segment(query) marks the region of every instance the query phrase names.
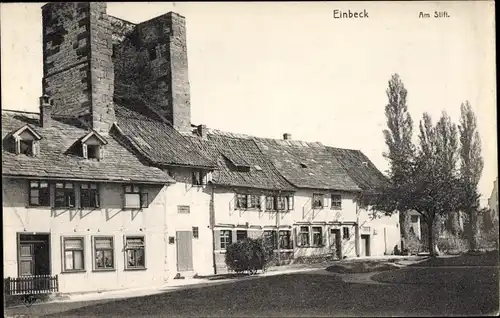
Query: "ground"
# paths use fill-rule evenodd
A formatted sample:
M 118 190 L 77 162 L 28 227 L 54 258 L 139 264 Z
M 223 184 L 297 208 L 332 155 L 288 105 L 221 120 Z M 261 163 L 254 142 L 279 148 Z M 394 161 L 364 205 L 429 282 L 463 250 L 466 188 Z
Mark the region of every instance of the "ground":
M 60 316 L 119 316 L 123 317 L 156 316 L 253 317 L 300 316 L 435 316 L 491 315 L 497 313 L 499 305 L 498 256 L 494 263 L 482 262 L 465 261 L 455 258 L 430 260 L 400 269 L 386 270 L 375 275 L 370 283 L 355 283 L 342 280 L 342 275 L 333 273 L 323 269 L 300 273 L 256 278 L 240 278 L 237 282 L 233 283 L 119 300 L 108 300 L 100 302 L 47 304 L 24 308 L 7 310 L 6 315 L 21 314 Z

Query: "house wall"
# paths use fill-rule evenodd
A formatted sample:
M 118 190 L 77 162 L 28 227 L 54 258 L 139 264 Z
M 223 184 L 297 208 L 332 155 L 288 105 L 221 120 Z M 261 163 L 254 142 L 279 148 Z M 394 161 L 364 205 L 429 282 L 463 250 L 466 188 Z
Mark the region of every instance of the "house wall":
M 213 274 L 214 270 L 213 265 L 212 253 L 213 249 L 213 238 L 212 231 L 210 227 L 210 215 L 209 210 L 211 195 L 211 190 L 210 186 L 193 186 L 191 181 L 191 171 L 187 169 L 173 169 L 169 171 L 177 182 L 166 189 L 166 215 L 168 224 L 167 231 L 167 236 L 175 238 L 173 245 L 167 240 L 166 250 L 168 259 L 173 261 L 168 262 L 168 272 L 169 277 L 173 277 L 179 272 L 177 266 L 177 244 L 176 231 L 192 231 L 194 227 L 198 227 L 199 237 L 192 240 L 193 260 L 193 271 L 179 273 L 184 276 L 191 276 L 195 274 L 204 275 Z M 186 209 L 179 210 L 179 206 L 189 206 L 189 213 L 185 213 Z
M 236 241 L 236 230 L 248 230 L 248 236 L 254 238 L 262 236 L 264 230 L 275 230 L 279 223 L 280 230 L 290 230 L 293 242 L 294 250 L 283 251 L 283 258 L 289 258 L 308 257 L 333 253 L 330 243 L 330 229 L 340 229 L 342 238 L 343 227 L 349 228 L 349 239 L 342 239 L 343 256 L 356 257 L 357 253 L 356 244 L 356 238 L 357 230 L 355 224 L 357 220 L 355 194 L 342 193 L 342 209 L 331 209 L 330 194 L 324 191 L 327 207 L 320 209 L 312 209 L 311 203 L 313 194 L 318 192 L 311 190 L 299 190 L 294 195 L 294 209 L 290 211 L 281 211 L 278 223 L 276 217 L 276 211 L 265 211 L 265 191 L 261 190 L 246 190 L 231 189 L 224 187 L 217 187 L 214 191 L 214 240 L 215 244 L 214 253 L 215 265 L 218 273 L 227 272 L 225 261 L 225 250 L 220 249 L 218 237 L 221 230 L 232 230 L 232 242 Z M 297 247 L 299 227 L 306 226 L 321 226 L 324 245 L 320 247 Z M 252 193 L 261 195 L 261 204 L 264 208 L 258 209 L 239 210 L 235 208 L 235 195 L 237 193 Z
M 59 291 L 63 293 L 108 290 L 143 286 L 162 285 L 167 277 L 165 262 L 171 260 L 165 254 L 165 238 L 164 233 L 166 225 L 165 213 L 166 201 L 166 187 L 156 186 L 145 186 L 148 195 L 149 207 L 142 210 L 123 210 L 122 184 L 100 184 L 101 208 L 93 209 L 57 209 L 28 207 L 28 180 L 3 178 L 3 215 L 4 277 L 18 277 L 17 233 L 50 233 L 50 251 L 51 275 L 59 275 Z M 85 271 L 77 273 L 62 273 L 62 257 L 61 240 L 62 236 L 84 236 Z M 114 245 L 115 271 L 93 272 L 91 237 L 95 235 L 114 236 Z M 145 245 L 146 270 L 125 271 L 124 235 L 145 235 Z
M 373 212 L 366 209 L 359 209 L 359 219 L 360 235 L 365 234 L 370 235 L 370 256 L 376 256 L 389 255 L 393 254 L 395 247 L 400 245 L 401 237 L 399 225 L 399 214 L 396 212 L 390 216 L 386 216 L 381 213 L 376 214 L 375 219 L 373 216 Z

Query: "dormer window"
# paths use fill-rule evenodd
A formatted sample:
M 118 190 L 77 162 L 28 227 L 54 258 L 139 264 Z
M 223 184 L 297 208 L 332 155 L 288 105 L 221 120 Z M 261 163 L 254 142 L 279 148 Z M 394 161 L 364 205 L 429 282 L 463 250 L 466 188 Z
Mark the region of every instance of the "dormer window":
M 95 131 L 91 131 L 90 133 L 85 136 L 81 140 L 82 154 L 85 159 L 102 160 L 104 156 L 104 147 L 107 143 L 107 141 Z
M 207 183 L 207 173 L 201 170 L 195 170 L 197 171 L 192 171 L 192 185 L 195 186 L 199 186 L 206 185 Z
M 23 154 L 29 156 L 33 156 L 34 153 L 33 148 L 33 144 L 34 144 L 33 140 L 21 140 L 23 139 L 19 140 L 19 144 L 20 154 Z
M 19 155 L 22 154 L 28 156 L 34 156 L 38 155 L 39 151 L 39 141 L 41 137 L 35 130 L 28 125 L 25 125 L 13 133 L 12 132 L 12 136 L 14 143 L 15 149 L 15 153 Z

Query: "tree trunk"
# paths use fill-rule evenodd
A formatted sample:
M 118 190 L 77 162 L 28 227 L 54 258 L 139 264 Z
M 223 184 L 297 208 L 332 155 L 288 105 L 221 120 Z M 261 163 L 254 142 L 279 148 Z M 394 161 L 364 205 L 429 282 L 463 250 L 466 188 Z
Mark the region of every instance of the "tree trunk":
M 477 237 L 477 218 L 476 211 L 472 210 L 470 210 L 469 212 L 468 210 L 469 221 L 467 226 L 468 230 L 469 246 L 470 250 L 477 250 L 478 246 Z
M 433 225 L 434 221 L 434 218 L 427 218 L 427 224 L 428 230 L 427 228 L 428 244 L 429 252 L 431 256 L 435 256 L 434 239 L 434 229 Z

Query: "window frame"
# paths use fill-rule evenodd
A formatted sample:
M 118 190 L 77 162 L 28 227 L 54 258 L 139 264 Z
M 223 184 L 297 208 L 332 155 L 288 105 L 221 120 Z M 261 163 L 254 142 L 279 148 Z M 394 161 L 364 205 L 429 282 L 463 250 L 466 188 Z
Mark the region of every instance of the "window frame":
M 345 240 L 350 240 L 351 237 L 350 228 L 345 226 L 342 229 L 342 239 Z
M 232 244 L 232 230 L 220 230 L 220 250 L 226 250 L 227 246 L 231 244 Z M 229 233 L 230 234 L 226 236 L 227 233 Z
M 312 243 L 311 246 L 314 247 L 322 247 L 323 245 L 323 228 L 320 226 L 311 226 Z M 315 236 L 318 235 L 319 233 L 319 242 L 315 242 Z M 319 232 L 315 232 L 315 230 L 318 230 L 319 228 Z
M 260 195 L 253 194 L 249 194 L 248 196 L 247 194 L 247 209 L 259 209 L 261 208 Z M 255 199 L 255 202 L 253 202 L 253 199 Z
M 191 179 L 192 186 L 194 186 L 201 187 L 207 185 L 206 178 L 207 173 L 202 170 L 194 170 L 192 171 L 191 172 Z M 199 183 L 198 180 L 197 180 L 199 177 Z
M 110 235 L 100 235 L 98 236 L 92 236 L 92 265 L 93 271 L 97 272 L 106 271 L 116 271 L 117 264 L 116 263 L 116 257 L 115 252 L 116 248 L 115 243 L 114 236 Z M 107 251 L 111 250 L 112 260 L 113 262 L 112 267 L 108 267 L 100 268 L 97 267 L 97 252 L 102 250 L 103 251 Z M 111 239 L 111 242 L 112 248 L 102 248 L 96 249 L 96 241 L 100 239 Z
M 312 199 L 311 203 L 312 209 L 323 209 L 324 207 L 324 194 L 320 193 L 313 193 Z M 318 205 L 314 204 L 316 203 L 316 198 L 320 198 L 319 199 L 320 204 Z
M 290 230 L 279 230 L 278 238 L 280 249 L 285 250 L 289 250 L 293 249 L 292 231 Z M 288 243 L 288 245 L 282 244 L 283 242 L 282 238 L 284 237 L 287 237 Z M 287 235 L 281 235 L 285 233 L 287 233 Z
M 145 270 L 147 269 L 146 264 L 146 239 L 145 235 L 133 235 L 129 234 L 131 235 L 124 235 L 124 270 Z M 129 265 L 129 256 L 128 251 L 132 250 L 134 251 L 139 250 L 142 249 L 143 265 L 137 266 L 133 266 Z M 128 247 L 128 239 L 140 239 L 142 240 L 142 244 L 141 246 L 133 247 Z
M 148 192 L 145 192 L 143 186 L 139 184 L 124 184 L 123 187 L 123 193 L 124 197 L 123 208 L 125 209 L 138 210 L 142 209 L 147 208 L 149 207 Z M 126 199 L 127 195 L 138 195 L 139 197 L 139 207 L 137 207 L 127 206 L 127 204 Z M 127 187 L 131 187 L 130 191 L 127 190 Z
M 100 189 L 100 185 L 99 183 L 91 182 L 83 182 L 79 184 L 80 189 L 80 193 L 79 194 L 80 200 L 79 204 L 81 209 L 99 209 L 101 206 Z M 94 202 L 95 207 L 94 205 L 93 207 L 91 203 L 89 206 L 84 206 L 84 201 L 83 196 L 85 192 L 88 192 L 88 197 L 89 203 Z M 95 190 L 93 200 L 92 199 L 92 190 Z M 83 187 L 85 184 L 87 187 L 85 190 Z M 93 185 L 95 185 L 95 188 L 92 188 Z
M 338 193 L 332 193 L 330 198 L 331 200 L 331 209 L 336 210 L 341 210 L 342 208 L 342 195 Z
M 28 180 L 28 206 L 33 207 L 51 207 L 51 197 L 50 184 L 51 184 L 49 181 L 37 180 Z M 43 197 L 40 192 L 41 192 L 41 189 L 46 189 L 41 187 L 42 182 L 47 184 L 46 191 L 46 198 L 47 202 L 45 206 L 45 204 L 40 204 L 40 198 Z M 38 199 L 39 204 L 33 204 L 32 201 L 33 196 L 32 193 L 33 190 L 38 191 L 38 195 L 36 196 Z M 36 183 L 35 182 L 37 183 L 37 187 L 32 187 L 32 183 Z
M 300 226 L 299 229 L 299 238 L 300 246 L 303 247 L 309 247 L 310 245 L 310 234 L 311 234 L 310 230 L 310 226 Z M 305 244 L 303 244 L 303 237 L 307 237 L 307 243 Z M 303 231 L 304 228 L 307 229 L 307 232 Z M 306 233 L 307 235 L 307 236 L 305 235 Z
M 243 230 L 239 229 L 241 230 L 236 230 L 236 242 L 241 241 L 248 238 L 248 230 Z M 245 233 L 245 236 L 243 238 L 239 238 L 239 234 L 243 234 L 241 233 Z
M 35 153 L 34 148 L 35 144 L 35 140 L 34 140 L 19 138 L 18 143 L 19 150 L 19 154 L 23 154 L 27 156 L 33 157 Z M 28 153 L 23 152 L 23 145 L 25 145 Z
M 248 205 L 248 194 L 238 193 L 236 195 L 236 209 L 241 210 L 247 209 Z
M 85 236 L 62 236 L 61 238 L 62 266 L 61 273 L 71 273 L 86 272 L 86 267 L 85 260 L 86 262 L 85 251 Z M 82 259 L 82 269 L 74 269 L 75 263 L 74 251 L 79 251 L 83 254 L 81 255 Z M 82 244 L 82 248 L 66 248 L 66 244 L 65 244 L 67 240 L 80 240 Z M 73 252 L 72 255 L 73 265 L 73 269 L 66 269 L 66 252 L 70 252 L 69 251 Z
M 53 182 L 54 186 L 54 208 L 59 209 L 64 208 L 68 208 L 72 209 L 76 208 L 76 189 L 77 183 L 73 182 L 63 181 L 55 181 L 57 182 Z M 64 205 L 58 205 L 58 191 L 63 191 L 64 201 L 65 201 Z M 58 188 L 58 184 L 63 184 L 62 188 Z M 73 185 L 70 187 L 72 188 L 68 188 L 65 186 L 69 184 Z M 70 204 L 71 200 L 72 198 L 73 203 L 72 205 Z M 71 192 L 68 196 L 67 192 Z M 70 200 L 67 199 L 69 198 Z

